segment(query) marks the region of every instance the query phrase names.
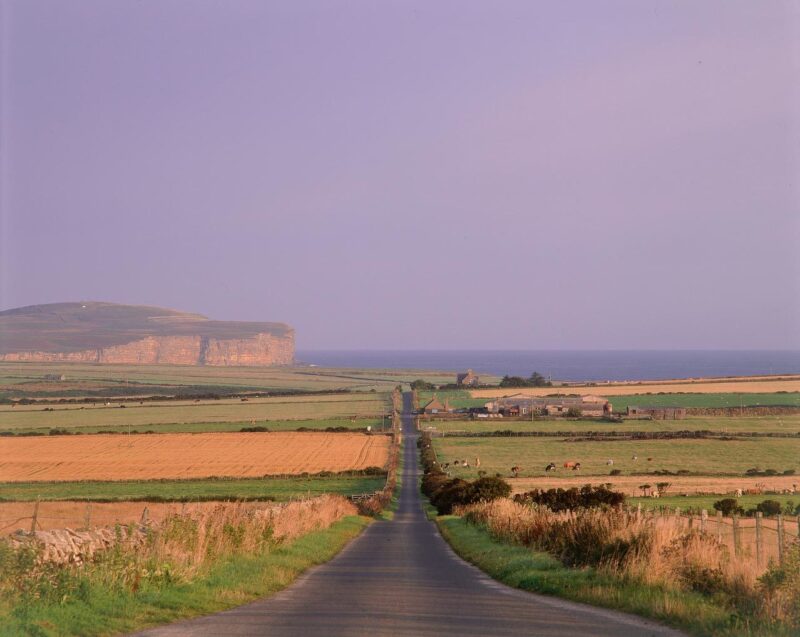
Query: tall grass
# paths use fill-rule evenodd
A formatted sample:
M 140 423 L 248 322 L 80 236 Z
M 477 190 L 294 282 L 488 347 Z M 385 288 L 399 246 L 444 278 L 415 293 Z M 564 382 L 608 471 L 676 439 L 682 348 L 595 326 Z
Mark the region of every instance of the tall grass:
M 322 496 L 317 498 L 258 508 L 242 504 L 221 504 L 213 508 L 169 516 L 155 527 L 116 527 L 116 538 L 109 549 L 87 554 L 68 563 L 56 563 L 43 558 L 51 553 L 34 538 L 15 547 L 10 540 L 0 541 L 0 624 L 5 613 L 23 624 L 44 606 L 86 602 L 98 589 L 127 598 L 141 591 L 160 591 L 188 583 L 207 574 L 221 562 L 241 556 L 253 557 L 264 555 L 316 530 L 325 529 L 345 517 L 356 514 L 356 507 L 342 496 Z
M 800 628 L 800 543 L 791 547 L 783 566 L 772 564 L 765 574 L 753 555 L 732 556 L 727 546 L 717 540 L 713 535 L 692 529 L 687 529 L 670 517 L 644 516 L 625 511 L 596 509 L 555 513 L 544 507 L 524 505 L 504 499 L 462 507 L 455 512 L 469 522 L 484 527 L 496 538 L 550 553 L 570 567 L 592 567 L 622 580 L 699 593 L 714 599 L 734 612 L 757 621 L 778 621 Z

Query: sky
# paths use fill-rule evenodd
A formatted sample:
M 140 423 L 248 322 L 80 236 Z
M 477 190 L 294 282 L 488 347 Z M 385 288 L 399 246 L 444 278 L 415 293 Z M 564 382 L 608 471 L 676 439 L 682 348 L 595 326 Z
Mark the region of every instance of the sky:
M 800 349 L 800 4 L 776 1 L 419 1 L 0 0 L 0 309 L 51 302 L 90 300 L 156 305 L 202 313 L 214 319 L 284 321 L 294 326 L 300 349 Z

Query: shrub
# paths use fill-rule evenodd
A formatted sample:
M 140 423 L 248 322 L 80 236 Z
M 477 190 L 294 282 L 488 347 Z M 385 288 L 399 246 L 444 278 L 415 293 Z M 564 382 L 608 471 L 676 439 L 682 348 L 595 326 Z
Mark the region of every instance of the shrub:
M 511 487 L 506 481 L 501 478 L 493 477 L 482 477 L 472 482 L 471 486 L 470 503 L 477 502 L 488 502 L 496 499 L 509 497 L 511 493 Z
M 545 506 L 555 512 L 576 509 L 581 509 L 603 507 L 619 507 L 624 503 L 625 497 L 623 493 L 614 491 L 603 485 L 594 487 L 589 485 L 579 488 L 541 490 L 537 489 L 515 496 L 514 501 L 521 504 L 536 504 Z
M 622 471 L 619 469 L 612 469 L 609 475 L 613 476 L 617 476 L 621 475 Z
M 759 579 L 760 589 L 764 596 L 765 610 L 768 616 L 785 621 L 791 625 L 800 626 L 800 541 L 796 541 L 789 549 L 782 565 L 772 564 L 765 574 Z
M 729 516 L 735 513 L 740 514 L 744 512 L 742 508 L 739 505 L 737 500 L 733 498 L 725 498 L 713 503 L 714 510 L 721 511 L 724 516 Z
M 756 511 L 760 512 L 766 516 L 770 516 L 777 515 L 781 513 L 782 509 L 781 503 L 775 500 L 768 499 L 763 501 L 756 506 Z

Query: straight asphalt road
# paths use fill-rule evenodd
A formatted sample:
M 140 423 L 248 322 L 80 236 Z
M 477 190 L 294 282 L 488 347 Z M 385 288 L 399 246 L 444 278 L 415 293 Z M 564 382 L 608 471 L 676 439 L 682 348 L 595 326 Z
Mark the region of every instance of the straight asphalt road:
M 637 617 L 516 590 L 496 582 L 455 555 L 423 512 L 418 486 L 419 471 L 416 444 L 417 435 L 411 413 L 410 397 L 406 394 L 403 426 L 405 441 L 401 492 L 394 520 L 375 522 L 331 561 L 311 570 L 285 590 L 271 597 L 220 613 L 139 632 L 141 637 L 209 636 L 213 635 L 319 637 L 358 636 L 520 636 L 565 637 L 623 636 L 627 637 L 678 636 L 682 633 Z

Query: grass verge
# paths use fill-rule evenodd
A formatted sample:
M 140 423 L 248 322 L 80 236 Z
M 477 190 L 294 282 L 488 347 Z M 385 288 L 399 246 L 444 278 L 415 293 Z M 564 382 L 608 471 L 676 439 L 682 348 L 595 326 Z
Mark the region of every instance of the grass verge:
M 698 593 L 675 590 L 599 572 L 592 568 L 568 568 L 553 556 L 518 546 L 497 541 L 484 529 L 469 523 L 457 516 L 440 516 L 436 521 L 442 535 L 462 558 L 472 563 L 495 579 L 515 588 L 632 613 L 657 620 L 699 636 L 728 637 L 747 635 L 758 636 L 786 636 L 798 634 L 780 626 L 751 623 L 715 601 Z
M 361 533 L 370 522 L 367 517 L 349 516 L 323 530 L 310 533 L 285 546 L 281 546 L 261 555 L 238 555 L 219 561 L 198 577 L 188 582 L 163 582 L 159 585 L 145 585 L 135 591 L 109 589 L 87 577 L 81 580 L 74 597 L 55 603 L 34 602 L 12 608 L 0 600 L 0 636 L 33 635 L 44 637 L 77 635 L 90 636 L 128 632 L 185 618 L 222 611 L 274 593 L 286 587 L 307 569 L 330 560 L 351 540 Z

